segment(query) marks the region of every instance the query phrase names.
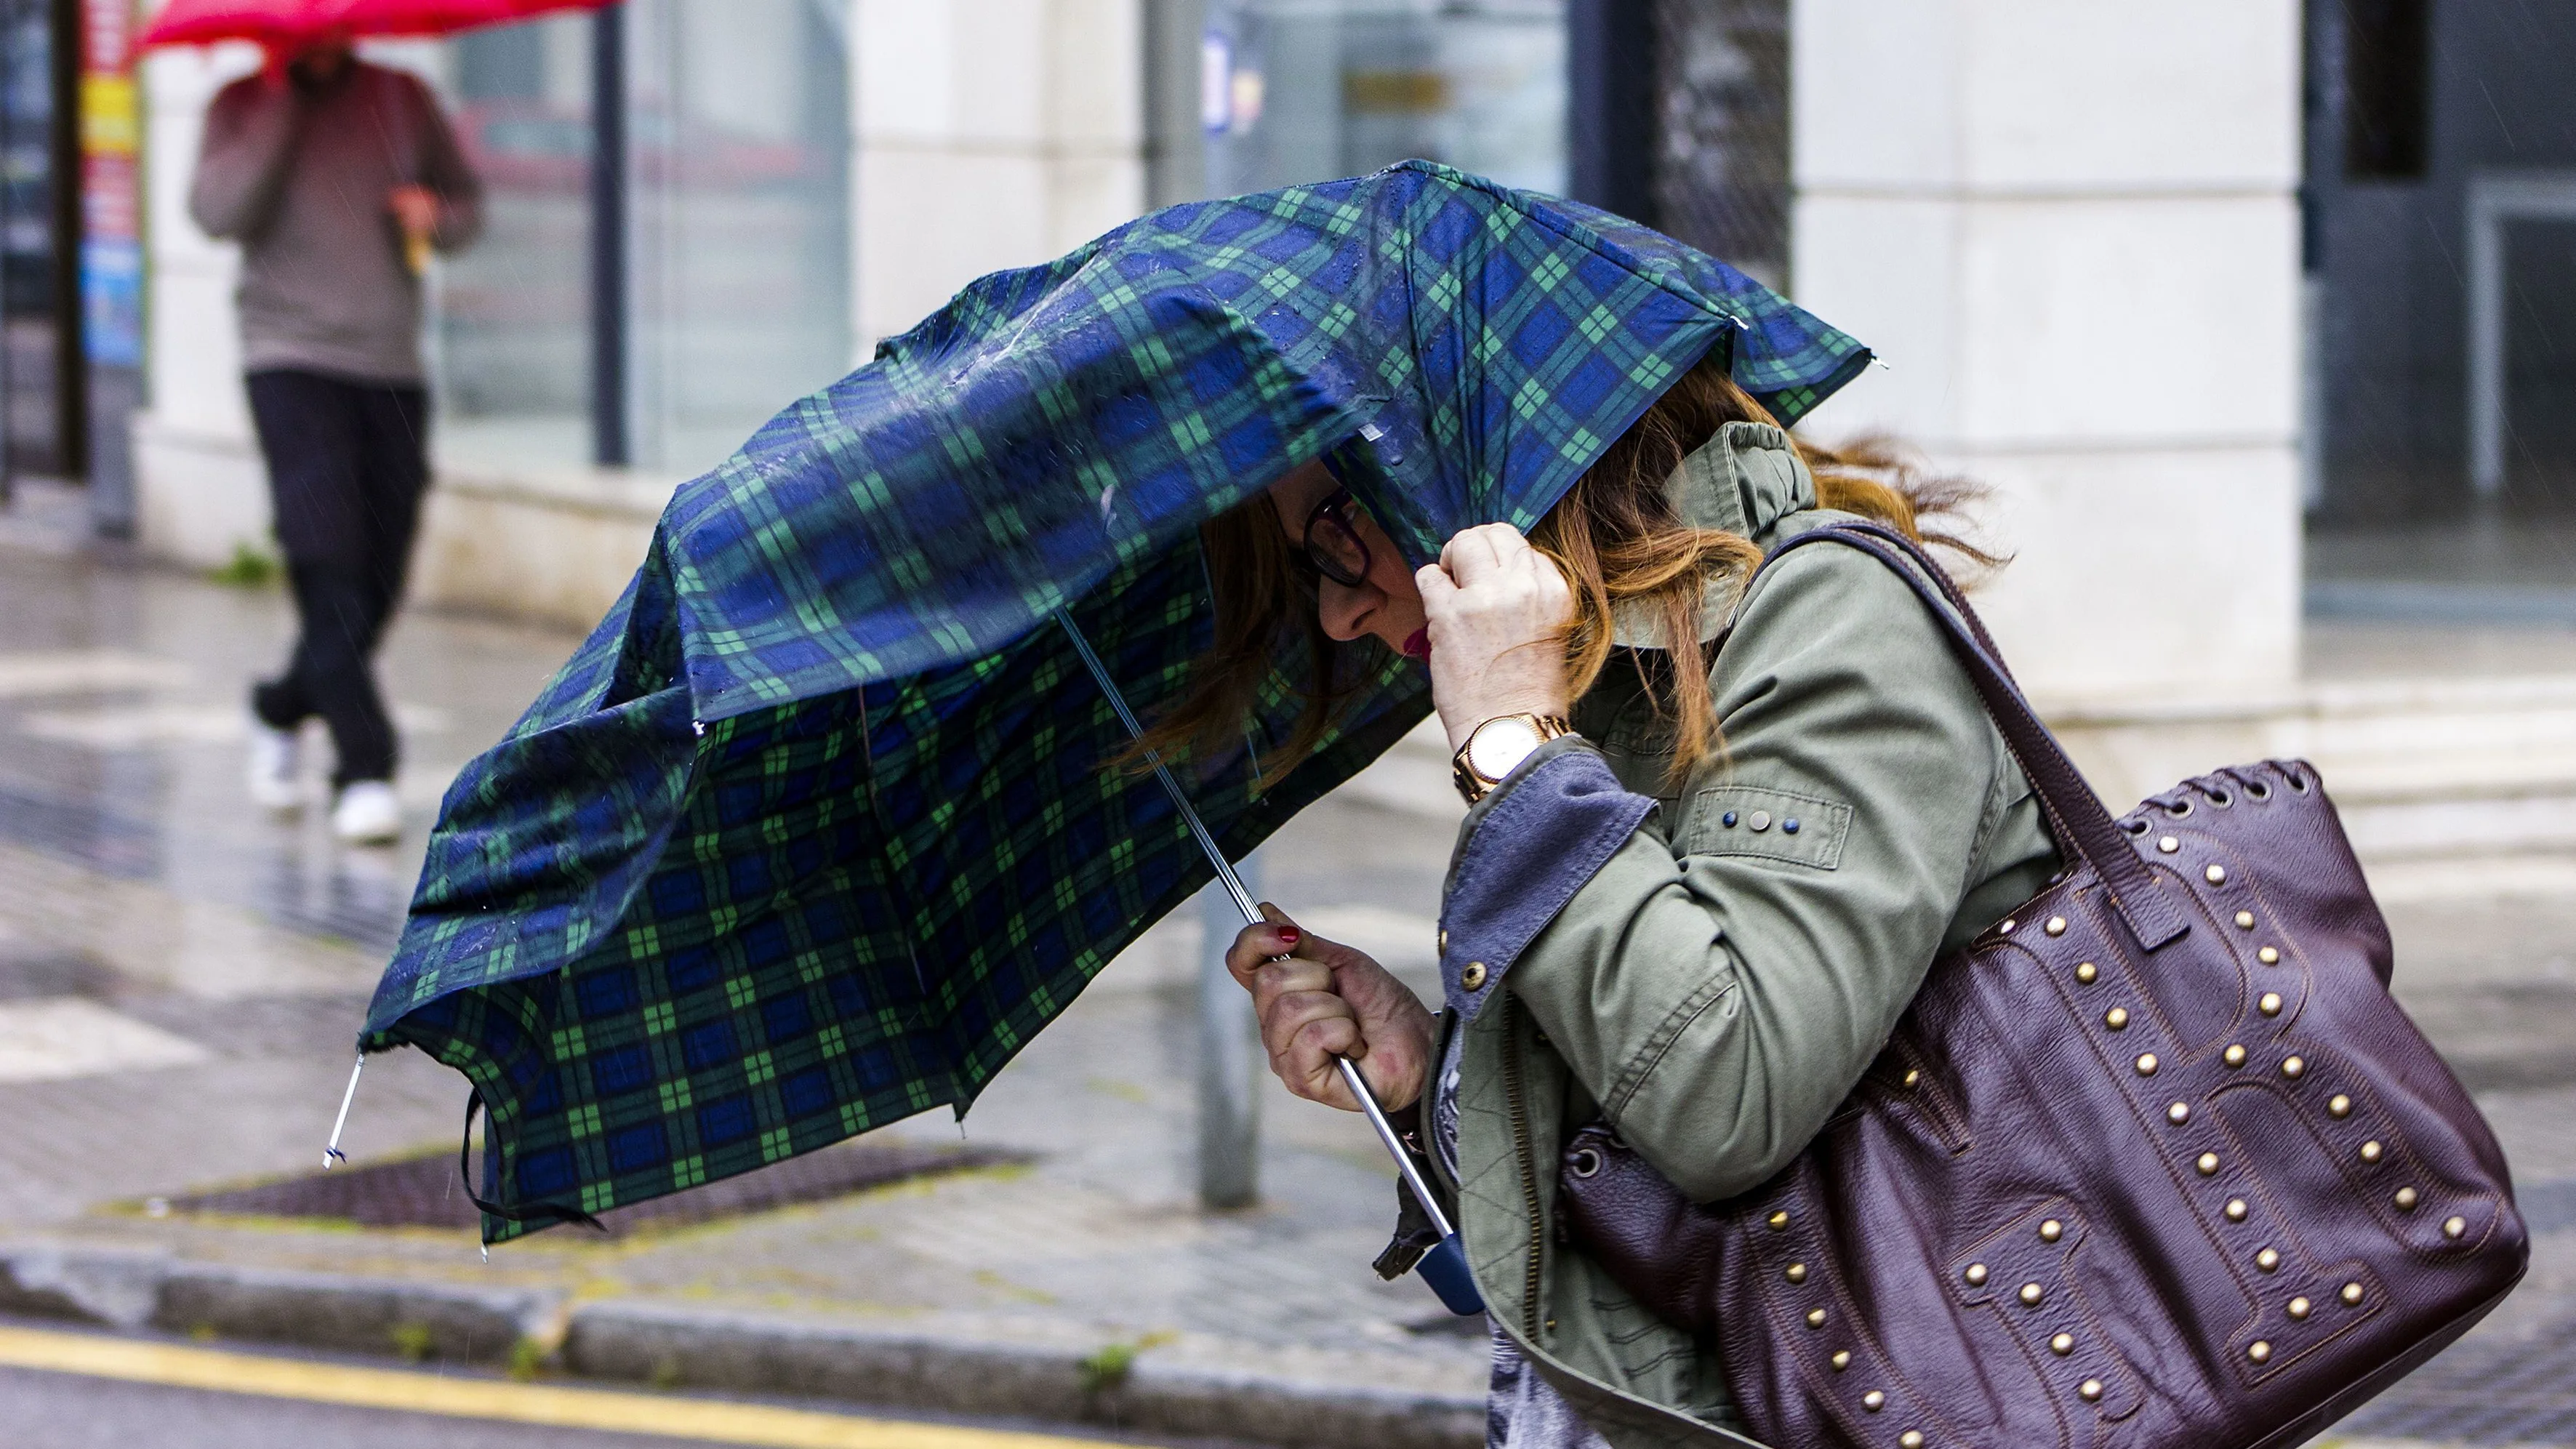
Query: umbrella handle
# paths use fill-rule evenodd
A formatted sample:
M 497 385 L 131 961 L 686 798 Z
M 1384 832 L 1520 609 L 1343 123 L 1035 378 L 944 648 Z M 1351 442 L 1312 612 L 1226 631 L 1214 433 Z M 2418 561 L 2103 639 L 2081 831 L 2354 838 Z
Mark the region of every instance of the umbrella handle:
M 1342 1079 L 1392 1158 L 1404 1180 L 1442 1239 L 1417 1267 L 1451 1311 L 1464 1315 L 1483 1312 L 1483 1303 L 1467 1270 L 1456 1230 L 1439 1205 L 1439 1201 L 1355 1063 L 1345 1057 L 1335 1057 Z M 1170 771 L 1154 751 L 1145 754 L 1167 795 L 1248 924 L 1265 924 L 1258 905 Z M 1108 671 L 1066 609 L 1055 610 L 1056 619 L 1132 739 L 1141 740 L 1144 731 Z

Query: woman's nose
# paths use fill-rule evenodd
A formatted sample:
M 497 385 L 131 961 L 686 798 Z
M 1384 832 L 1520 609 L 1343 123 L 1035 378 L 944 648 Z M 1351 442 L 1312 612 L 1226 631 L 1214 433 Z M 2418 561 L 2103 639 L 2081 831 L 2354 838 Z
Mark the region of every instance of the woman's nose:
M 1320 582 L 1318 589 L 1319 623 L 1327 635 L 1339 642 L 1352 642 L 1364 636 L 1367 617 L 1379 601 L 1379 592 L 1369 585 L 1351 586 L 1327 578 Z

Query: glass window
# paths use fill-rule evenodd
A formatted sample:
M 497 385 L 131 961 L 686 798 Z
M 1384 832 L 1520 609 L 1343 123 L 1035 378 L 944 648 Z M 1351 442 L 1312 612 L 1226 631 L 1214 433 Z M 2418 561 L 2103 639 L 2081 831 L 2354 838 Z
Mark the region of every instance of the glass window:
M 1211 0 L 1204 61 L 1202 118 L 1209 137 L 1210 184 L 1219 192 L 1238 192 L 1363 173 L 1412 156 L 1439 161 L 1516 186 L 1561 194 L 1566 188 L 1566 64 L 1564 0 Z
M 783 405 L 835 379 L 854 366 L 846 0 L 627 0 L 630 188 L 630 433 L 636 466 L 688 476 L 716 465 Z
M 590 70 L 590 20 L 568 17 L 475 32 L 457 38 L 450 53 L 450 114 L 463 150 L 486 186 L 486 228 L 477 244 L 444 260 L 437 270 L 432 349 L 440 415 L 436 437 L 442 460 L 471 467 L 585 464 L 591 447 L 588 413 Z
M 625 9 L 625 424 L 631 463 L 649 472 L 689 476 L 716 465 L 785 403 L 835 379 L 853 365 L 846 0 L 628 0 Z M 443 413 L 439 452 L 451 465 L 515 469 L 591 462 L 591 199 L 593 20 L 574 16 L 471 33 L 453 43 L 450 69 L 457 130 L 487 189 L 487 229 L 479 243 L 442 265 L 432 342 Z

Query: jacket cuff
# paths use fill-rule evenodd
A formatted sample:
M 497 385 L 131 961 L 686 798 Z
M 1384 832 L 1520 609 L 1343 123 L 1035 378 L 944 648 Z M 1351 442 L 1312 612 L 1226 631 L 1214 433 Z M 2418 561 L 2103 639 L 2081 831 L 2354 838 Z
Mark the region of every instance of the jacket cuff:
M 1469 812 L 1444 896 L 1440 942 L 1445 1006 L 1472 1021 L 1522 952 L 1632 834 L 1656 805 L 1653 798 L 1625 792 L 1596 748 L 1569 735 L 1543 745 Z

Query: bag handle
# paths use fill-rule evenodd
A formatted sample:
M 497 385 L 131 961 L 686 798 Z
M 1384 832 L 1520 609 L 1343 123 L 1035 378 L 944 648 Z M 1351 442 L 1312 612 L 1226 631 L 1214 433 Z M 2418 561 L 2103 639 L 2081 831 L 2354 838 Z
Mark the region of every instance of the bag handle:
M 2113 819 L 2013 681 L 1983 624 L 1959 588 L 1914 539 L 1877 522 L 1851 521 L 1831 524 L 1799 535 L 1779 545 L 1763 560 L 1763 570 L 1794 549 L 1822 542 L 1842 543 L 1874 556 L 1905 580 L 1942 626 L 1953 652 L 1969 675 L 1989 715 L 2029 779 L 2055 831 L 2058 844 L 2090 865 L 2104 882 L 2116 913 L 2145 950 L 2153 951 L 2187 933 L 2188 923 L 2161 889 L 2125 831 Z

